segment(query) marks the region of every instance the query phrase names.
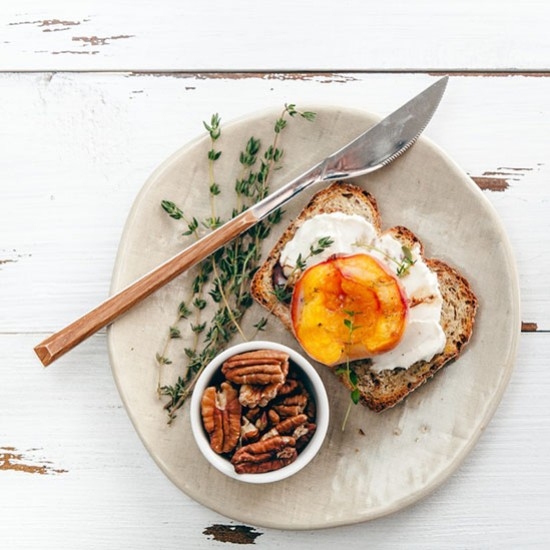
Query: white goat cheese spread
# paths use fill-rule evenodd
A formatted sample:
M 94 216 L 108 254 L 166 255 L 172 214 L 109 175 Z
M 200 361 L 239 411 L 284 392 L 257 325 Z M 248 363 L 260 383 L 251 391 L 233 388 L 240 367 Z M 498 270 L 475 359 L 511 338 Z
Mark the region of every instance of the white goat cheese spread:
M 373 357 L 371 369 L 377 372 L 398 367 L 408 368 L 419 360 L 429 361 L 444 349 L 446 338 L 440 323 L 442 299 L 436 274 L 429 269 L 420 254 L 420 247 L 416 244 L 411 251 L 410 262 L 402 275 L 398 276 L 397 272 L 405 259 L 402 243 L 388 234 L 378 235 L 374 226 L 362 216 L 337 212 L 318 215 L 307 220 L 299 227 L 294 236 L 285 246 L 281 252 L 280 261 L 285 276 L 289 277 L 299 263 L 306 268 L 326 260 L 334 255 L 368 254 L 374 257 L 396 275 L 407 297 L 409 308 L 407 323 L 402 339 L 393 349 Z M 318 254 L 311 254 L 311 246 L 317 246 L 319 239 L 329 237 L 333 242 Z

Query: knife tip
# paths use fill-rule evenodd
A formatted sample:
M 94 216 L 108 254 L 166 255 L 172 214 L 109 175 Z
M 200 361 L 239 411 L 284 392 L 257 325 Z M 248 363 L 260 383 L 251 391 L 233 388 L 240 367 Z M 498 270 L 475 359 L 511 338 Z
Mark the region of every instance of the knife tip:
M 445 75 L 437 80 L 432 86 L 433 87 L 439 87 L 445 89 L 449 80 L 449 75 Z

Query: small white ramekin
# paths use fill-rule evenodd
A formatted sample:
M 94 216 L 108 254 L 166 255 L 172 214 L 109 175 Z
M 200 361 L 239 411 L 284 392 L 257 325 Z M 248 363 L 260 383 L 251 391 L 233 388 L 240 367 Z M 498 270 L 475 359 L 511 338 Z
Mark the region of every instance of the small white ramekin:
M 285 479 L 303 469 L 315 456 L 321 447 L 327 433 L 329 422 L 329 403 L 325 387 L 319 375 L 313 366 L 300 354 L 294 350 L 281 344 L 267 341 L 254 341 L 235 345 L 225 350 L 207 365 L 197 381 L 192 394 L 190 409 L 190 416 L 192 431 L 196 442 L 200 450 L 208 462 L 215 468 L 231 478 L 248 483 L 269 483 Z M 269 349 L 287 352 L 294 367 L 300 370 L 299 376 L 310 392 L 315 401 L 316 411 L 316 429 L 312 438 L 298 456 L 294 462 L 280 469 L 269 472 L 253 474 L 237 474 L 229 460 L 213 451 L 210 445 L 209 437 L 203 426 L 201 412 L 201 397 L 206 388 L 210 385 L 224 362 L 229 358 L 234 355 L 260 349 Z

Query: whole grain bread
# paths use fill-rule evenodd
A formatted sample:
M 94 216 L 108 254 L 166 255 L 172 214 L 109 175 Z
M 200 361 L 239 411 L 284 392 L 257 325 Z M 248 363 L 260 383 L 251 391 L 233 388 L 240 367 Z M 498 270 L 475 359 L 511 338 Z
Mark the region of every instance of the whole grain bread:
M 469 283 L 456 269 L 441 260 L 424 258 L 426 263 L 437 275 L 443 302 L 440 322 L 446 337 L 445 349 L 428 361 L 418 361 L 407 369 L 398 368 L 376 372 L 370 368 L 370 359 L 353 361 L 350 365 L 357 375 L 361 403 L 375 411 L 380 412 L 396 405 L 415 389 L 427 381 L 446 364 L 457 358 L 472 335 L 478 301 Z M 284 247 L 304 221 L 318 214 L 337 212 L 362 215 L 381 233 L 380 215 L 375 198 L 368 192 L 353 184 L 345 182 L 335 182 L 315 195 L 297 217 L 287 227 L 254 276 L 251 289 L 254 299 L 278 318 L 289 331 L 293 331 L 289 304 L 278 299 L 274 283 L 279 275 L 279 258 Z M 421 253 L 424 254 L 422 243 L 415 234 L 405 227 L 399 226 L 386 230 L 395 238 L 410 248 L 416 243 L 420 246 Z M 346 385 L 348 377 L 342 375 L 339 379 Z

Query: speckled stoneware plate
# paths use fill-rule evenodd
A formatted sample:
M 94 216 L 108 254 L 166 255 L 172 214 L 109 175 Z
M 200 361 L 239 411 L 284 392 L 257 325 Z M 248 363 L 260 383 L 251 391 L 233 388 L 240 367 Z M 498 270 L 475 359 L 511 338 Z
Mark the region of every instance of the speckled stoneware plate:
M 469 279 L 480 301 L 473 339 L 463 355 L 397 407 L 378 415 L 360 406 L 353 409 L 344 432 L 340 428 L 350 396 L 325 366 L 317 366 L 329 393 L 332 408 L 328 437 L 316 458 L 298 475 L 277 483 L 259 486 L 233 481 L 208 465 L 193 440 L 187 407 L 182 408 L 171 426 L 156 393 L 158 373 L 154 354 L 162 351 L 168 327 L 173 323 L 179 303 L 189 294 L 192 273 L 183 274 L 114 323 L 107 333 L 114 377 L 127 411 L 147 450 L 169 478 L 190 497 L 222 514 L 241 522 L 260 526 L 293 529 L 321 528 L 364 521 L 395 512 L 427 495 L 453 473 L 477 441 L 497 407 L 513 368 L 520 325 L 517 272 L 507 237 L 491 205 L 467 175 L 435 145 L 424 138 L 389 167 L 355 181 L 376 196 L 385 228 L 398 224 L 407 226 L 423 240 L 427 256 L 439 257 L 457 267 Z M 206 136 L 183 147 L 161 165 L 145 184 L 130 212 L 119 249 L 112 284 L 112 293 L 123 287 L 176 253 L 185 245 L 184 228 L 161 211 L 160 201 L 170 199 L 201 220 L 209 211 L 206 153 L 211 146 Z M 281 136 L 285 152 L 283 168 L 273 174 L 272 190 L 346 143 L 377 119 L 366 112 L 346 108 L 316 107 L 317 121 L 292 120 Z M 233 184 L 238 173 L 238 155 L 251 134 L 271 143 L 273 124 L 279 109 L 257 114 L 226 125 L 217 146 L 223 153 L 216 165 L 216 180 L 223 192 L 218 201 L 219 215 L 226 216 L 234 198 Z M 169 354 L 174 363 L 163 368 L 162 383 L 171 383 L 182 370 L 183 350 L 193 336 L 184 328 L 182 341 L 177 341 Z M 269 330 L 261 337 L 298 348 L 292 337 L 272 318 Z M 314 192 L 305 193 L 286 207 L 286 221 L 294 217 Z M 248 312 L 244 326 L 245 334 L 263 313 L 257 304 Z M 284 222 L 265 245 L 266 252 L 285 226 Z

